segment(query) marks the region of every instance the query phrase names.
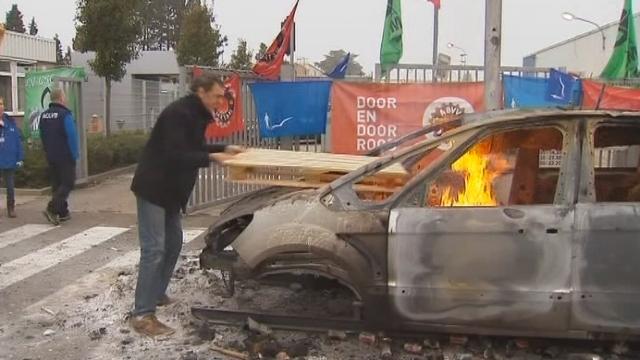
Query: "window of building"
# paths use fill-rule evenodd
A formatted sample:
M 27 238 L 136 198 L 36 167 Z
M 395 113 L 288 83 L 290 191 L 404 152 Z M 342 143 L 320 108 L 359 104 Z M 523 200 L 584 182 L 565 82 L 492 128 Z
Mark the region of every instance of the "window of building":
M 7 73 L 11 74 L 11 62 L 7 61 L 0 61 L 0 72 Z
M 640 125 L 603 125 L 595 129 L 594 136 L 594 182 L 597 202 L 640 202 Z
M 26 90 L 25 89 L 25 77 L 18 76 L 17 81 L 18 103 L 17 109 L 14 109 L 20 112 L 24 112 L 26 108 L 25 97 Z
M 5 111 L 9 112 L 13 110 L 12 95 L 12 81 L 11 76 L 6 76 L 0 75 L 0 95 L 4 100 Z
M 555 127 L 537 127 L 499 132 L 484 138 L 469 148 L 464 154 L 453 161 L 437 176 L 420 188 L 412 195 L 414 204 L 431 207 L 485 207 L 542 204 L 553 204 L 559 179 L 563 150 L 563 133 Z

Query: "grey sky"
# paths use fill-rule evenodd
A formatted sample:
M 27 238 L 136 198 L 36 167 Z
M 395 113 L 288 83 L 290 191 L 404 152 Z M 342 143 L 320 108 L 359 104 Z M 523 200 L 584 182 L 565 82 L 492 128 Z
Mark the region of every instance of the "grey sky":
M 301 0 L 297 16 L 297 57 L 304 57 L 314 62 L 320 60 L 328 50 L 341 48 L 361 55 L 359 59 L 367 71 L 371 71 L 378 58 L 386 0 Z M 624 0 L 503 0 L 503 65 L 521 65 L 523 56 L 560 41 L 592 29 L 591 25 L 579 22 L 567 22 L 560 17 L 561 12 L 568 10 L 601 24 L 615 21 L 619 18 Z M 277 32 L 280 22 L 288 13 L 295 0 L 215 0 L 214 12 L 224 34 L 229 37 L 230 43 L 225 52 L 226 60 L 234 49 L 238 38 L 245 38 L 251 48 L 257 48 L 260 42 L 270 43 Z M 452 42 L 465 49 L 469 53 L 468 64 L 483 64 L 484 0 L 442 0 L 440 19 L 440 51 L 452 55 L 454 63 L 459 63 L 459 51 L 446 49 L 446 42 Z M 52 37 L 54 33 L 59 33 L 64 46 L 70 45 L 74 32 L 75 0 L 0 0 L 0 10 L 7 11 L 13 3 L 17 3 L 24 15 L 26 24 L 35 15 L 42 36 Z M 430 63 L 432 51 L 432 32 L 433 6 L 425 0 L 402 0 L 404 31 L 404 63 Z M 634 11 L 640 11 L 640 2 L 636 1 Z

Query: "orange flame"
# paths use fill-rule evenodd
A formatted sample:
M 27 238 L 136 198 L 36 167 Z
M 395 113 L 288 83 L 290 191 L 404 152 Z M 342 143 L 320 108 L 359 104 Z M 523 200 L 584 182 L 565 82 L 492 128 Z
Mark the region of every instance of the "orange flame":
M 460 189 L 455 189 L 450 185 L 443 189 L 442 193 L 440 206 L 446 207 L 483 206 L 494 206 L 498 204 L 493 189 L 493 180 L 502 173 L 501 168 L 508 166 L 505 160 L 493 157 L 480 149 L 483 147 L 475 147 L 455 162 L 452 166 L 452 170 L 461 175 L 464 179 L 464 186 Z

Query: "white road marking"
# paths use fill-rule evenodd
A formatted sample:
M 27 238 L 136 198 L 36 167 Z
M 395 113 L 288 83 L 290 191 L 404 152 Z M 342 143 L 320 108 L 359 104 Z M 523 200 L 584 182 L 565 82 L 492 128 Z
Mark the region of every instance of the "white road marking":
M 29 277 L 59 264 L 92 248 L 108 240 L 129 230 L 128 228 L 110 227 L 93 227 L 83 232 L 70 237 L 60 242 L 51 245 L 0 266 L 0 290 L 12 285 Z
M 54 226 L 45 224 L 27 224 L 2 233 L 0 233 L 0 249 L 17 243 L 21 241 L 41 234 L 56 228 Z
M 88 274 L 78 279 L 71 284 L 60 289 L 54 293 L 31 305 L 27 309 L 26 313 L 32 313 L 44 306 L 55 307 L 55 304 L 67 304 L 75 300 L 80 292 L 85 291 L 89 291 L 93 293 L 99 293 L 105 291 L 110 284 L 107 283 L 105 273 L 110 269 L 135 266 L 139 260 L 140 254 L 140 249 L 130 251 Z M 189 243 L 197 238 L 207 230 L 205 229 L 196 229 L 184 230 L 184 244 Z

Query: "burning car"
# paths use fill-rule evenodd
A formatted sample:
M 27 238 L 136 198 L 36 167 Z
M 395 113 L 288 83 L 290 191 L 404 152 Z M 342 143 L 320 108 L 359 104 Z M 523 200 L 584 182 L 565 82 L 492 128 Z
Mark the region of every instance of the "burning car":
M 415 142 L 423 133 L 390 145 L 399 149 L 317 190 L 295 190 L 288 188 L 269 188 L 252 194 L 226 209 L 209 230 L 200 259 L 202 268 L 225 270 L 235 276 L 256 278 L 280 274 L 312 274 L 338 280 L 362 303 L 362 320 L 374 329 L 436 331 L 483 334 L 585 338 L 600 336 L 637 335 L 640 331 L 640 309 L 636 306 L 640 291 L 638 258 L 640 251 L 640 113 L 566 110 L 535 110 L 464 115 L 460 126 L 437 137 Z M 370 185 L 377 172 L 400 163 L 407 173 L 374 195 L 361 189 L 363 184 Z

